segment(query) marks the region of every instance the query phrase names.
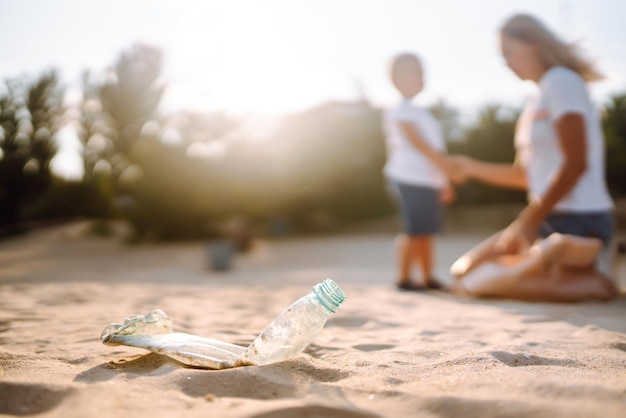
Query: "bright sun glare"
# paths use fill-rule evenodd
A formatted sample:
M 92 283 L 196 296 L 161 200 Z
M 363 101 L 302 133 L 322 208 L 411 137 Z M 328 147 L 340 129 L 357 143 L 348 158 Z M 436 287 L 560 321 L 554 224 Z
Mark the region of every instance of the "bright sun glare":
M 336 97 L 346 98 L 355 97 L 354 80 L 320 65 L 315 55 L 317 46 L 325 34 L 306 32 L 296 20 L 282 19 L 281 13 L 293 13 L 289 4 L 281 3 L 279 8 L 265 2 L 248 2 L 245 14 L 240 9 L 241 5 L 231 2 L 200 2 L 184 1 L 167 4 L 173 7 L 177 18 L 171 40 L 166 47 L 166 64 L 175 74 L 187 74 L 184 80 L 171 80 L 171 86 L 165 100 L 177 108 L 190 106 L 199 109 L 230 109 L 238 111 L 271 114 L 300 110 L 315 103 L 321 102 L 331 94 Z
M 306 31 L 294 15 L 306 18 L 308 6 L 269 2 L 246 2 L 246 12 L 242 14 L 240 2 L 202 2 L 187 0 L 174 2 L 162 0 L 161 4 L 171 15 L 171 21 L 163 31 L 144 40 L 164 50 L 163 81 L 167 87 L 161 108 L 166 112 L 188 109 L 205 111 L 220 110 L 274 117 L 281 114 L 299 111 L 334 97 L 340 99 L 353 99 L 358 93 L 355 82 L 335 69 L 322 66 L 318 56 L 320 45 L 324 43 L 324 33 Z M 64 145 L 53 162 L 53 170 L 65 178 L 78 178 L 82 175 L 74 140 L 69 150 Z M 207 158 L 219 156 L 224 150 L 198 144 L 188 150 L 190 156 Z M 309 17 L 317 12 L 311 7 Z M 68 143 L 67 139 L 60 138 L 62 143 Z
M 386 77 L 386 63 L 390 55 L 405 49 L 419 51 L 426 59 L 426 88 L 419 99 L 430 104 L 440 97 L 473 117 L 473 109 L 487 100 L 503 100 L 505 104 L 517 103 L 528 94 L 529 86 L 514 79 L 514 75 L 502 69 L 500 56 L 495 45 L 495 26 L 480 28 L 467 25 L 481 17 L 492 26 L 512 7 L 493 0 L 491 10 L 485 13 L 460 0 L 449 3 L 464 13 L 450 13 L 448 2 L 423 4 L 406 0 L 394 2 L 389 7 L 382 2 L 348 1 L 297 2 L 286 0 L 245 1 L 241 0 L 149 0 L 135 3 L 128 10 L 135 25 L 125 39 L 127 48 L 135 41 L 144 41 L 162 49 L 164 54 L 162 80 L 167 87 L 160 106 L 164 114 L 187 110 L 243 113 L 271 119 L 282 114 L 302 111 L 329 100 L 356 100 L 366 93 L 373 104 L 386 105 L 397 98 Z M 613 61 L 616 74 L 622 74 L 621 42 L 618 38 L 613 46 Z M 57 172 L 75 157 L 71 149 L 54 161 Z M 189 152 L 195 156 L 220 155 L 220 149 L 196 147 Z M 552 11 L 557 0 L 542 7 L 546 16 L 552 15 L 551 24 L 558 25 L 559 21 Z M 617 82 L 605 85 L 607 89 L 622 88 L 621 76 Z M 435 17 L 449 13 L 445 26 Z M 108 64 L 113 64 L 118 56 L 110 52 Z M 462 47 L 461 36 L 463 41 L 471 40 L 471 48 Z M 150 7 L 145 11 L 146 18 L 142 19 L 140 7 Z M 106 71 L 97 64 L 92 70 Z M 81 171 L 77 169 L 69 177 L 76 176 Z M 459 68 L 458 62 L 469 64 Z M 443 37 L 440 30 L 449 35 Z

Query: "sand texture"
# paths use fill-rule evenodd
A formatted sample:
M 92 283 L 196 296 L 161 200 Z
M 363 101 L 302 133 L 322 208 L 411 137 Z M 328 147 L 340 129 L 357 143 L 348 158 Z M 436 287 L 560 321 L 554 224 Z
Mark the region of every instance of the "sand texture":
M 626 294 L 609 303 L 595 302 L 571 304 L 528 303 L 505 300 L 476 300 L 435 291 L 426 293 L 400 292 L 393 287 L 393 235 L 385 234 L 270 240 L 257 243 L 249 254 L 238 255 L 233 271 L 218 273 L 207 270 L 205 243 L 127 245 L 115 239 L 86 237 L 78 226 L 52 228 L 0 243 L 0 416 L 84 417 L 444 417 L 626 417 Z M 219 370 L 189 369 L 171 359 L 136 348 L 104 346 L 98 337 L 107 324 L 160 307 L 173 319 L 175 330 L 247 346 L 277 314 L 327 276 L 336 280 L 348 297 L 314 342 L 296 358 L 276 364 Z M 445 235 L 437 243 L 438 271 L 443 278 L 451 262 L 483 237 Z

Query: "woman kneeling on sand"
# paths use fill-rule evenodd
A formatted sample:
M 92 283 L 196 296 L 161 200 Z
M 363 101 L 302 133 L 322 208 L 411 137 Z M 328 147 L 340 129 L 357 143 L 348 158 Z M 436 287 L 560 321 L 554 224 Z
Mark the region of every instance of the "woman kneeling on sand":
M 516 157 L 513 165 L 489 163 L 462 156 L 449 157 L 447 162 L 459 179 L 472 178 L 502 187 L 526 189 L 528 193 L 528 205 L 507 228 L 484 242 L 460 258 L 450 269 L 461 289 L 472 295 L 516 298 L 530 300 L 574 301 L 586 299 L 611 299 L 617 292 L 607 269 L 599 267 L 598 256 L 607 250 L 614 231 L 613 205 L 604 180 L 604 142 L 599 119 L 588 93 L 586 83 L 602 78 L 591 63 L 581 57 L 576 48 L 563 42 L 533 16 L 518 14 L 507 20 L 501 29 L 500 37 L 502 54 L 507 64 L 520 79 L 533 81 L 538 86 L 537 95 L 528 101 L 517 123 L 515 135 Z

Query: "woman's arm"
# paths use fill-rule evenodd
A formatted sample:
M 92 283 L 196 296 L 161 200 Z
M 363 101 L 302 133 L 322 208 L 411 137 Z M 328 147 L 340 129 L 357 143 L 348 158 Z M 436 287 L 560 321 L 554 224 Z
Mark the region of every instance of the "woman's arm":
M 496 186 L 508 188 L 520 189 L 527 190 L 527 180 L 524 168 L 519 163 L 509 164 L 494 163 L 475 160 L 472 161 L 469 171 L 469 176 L 486 183 Z
M 525 171 L 521 165 L 517 163 L 512 164 L 506 164 L 486 162 L 460 155 L 448 156 L 445 162 L 450 172 L 453 173 L 452 179 L 461 182 L 471 178 L 496 186 L 508 188 L 521 189 L 525 190 L 527 187 L 527 181 Z
M 563 161 L 555 176 L 553 181 L 539 201 L 531 202 L 520 216 L 524 216 L 529 224 L 538 226 L 552 210 L 555 205 L 572 190 L 587 168 L 587 153 L 585 124 L 583 116 L 577 113 L 569 113 L 564 115 L 555 122 L 555 128 L 560 147 L 563 154 Z
M 503 248 L 509 248 L 514 245 L 520 248 L 527 247 L 535 240 L 539 226 L 557 203 L 571 191 L 587 168 L 587 155 L 585 123 L 582 114 L 570 113 L 564 115 L 555 122 L 555 127 L 559 143 L 563 153 L 563 161 L 548 189 L 539 200 L 531 201 L 511 225 L 503 231 L 499 244 Z

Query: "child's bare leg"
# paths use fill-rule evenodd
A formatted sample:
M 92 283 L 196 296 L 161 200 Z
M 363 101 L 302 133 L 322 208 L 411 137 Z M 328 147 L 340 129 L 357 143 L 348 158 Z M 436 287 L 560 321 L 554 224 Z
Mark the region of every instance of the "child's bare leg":
M 399 235 L 396 240 L 398 271 L 399 272 L 398 283 L 408 282 L 410 279 L 412 259 L 411 254 L 411 250 L 409 241 L 409 237 L 405 235 Z
M 420 263 L 423 282 L 427 284 L 432 275 L 432 257 L 433 238 L 430 236 L 415 236 L 410 238 L 414 257 Z
M 423 290 L 427 288 L 425 285 L 411 281 L 411 275 L 413 264 L 417 261 L 421 261 L 422 244 L 413 237 L 405 235 L 400 235 L 396 240 L 396 246 L 398 249 L 398 260 L 399 276 L 396 285 L 398 287 L 405 290 Z
M 529 277 L 534 277 L 541 274 L 544 269 L 542 258 L 538 252 L 524 255 L 504 255 L 485 262 L 473 269 L 462 278 L 460 285 L 467 293 L 477 296 L 489 296 L 514 297 L 516 286 L 522 280 Z

